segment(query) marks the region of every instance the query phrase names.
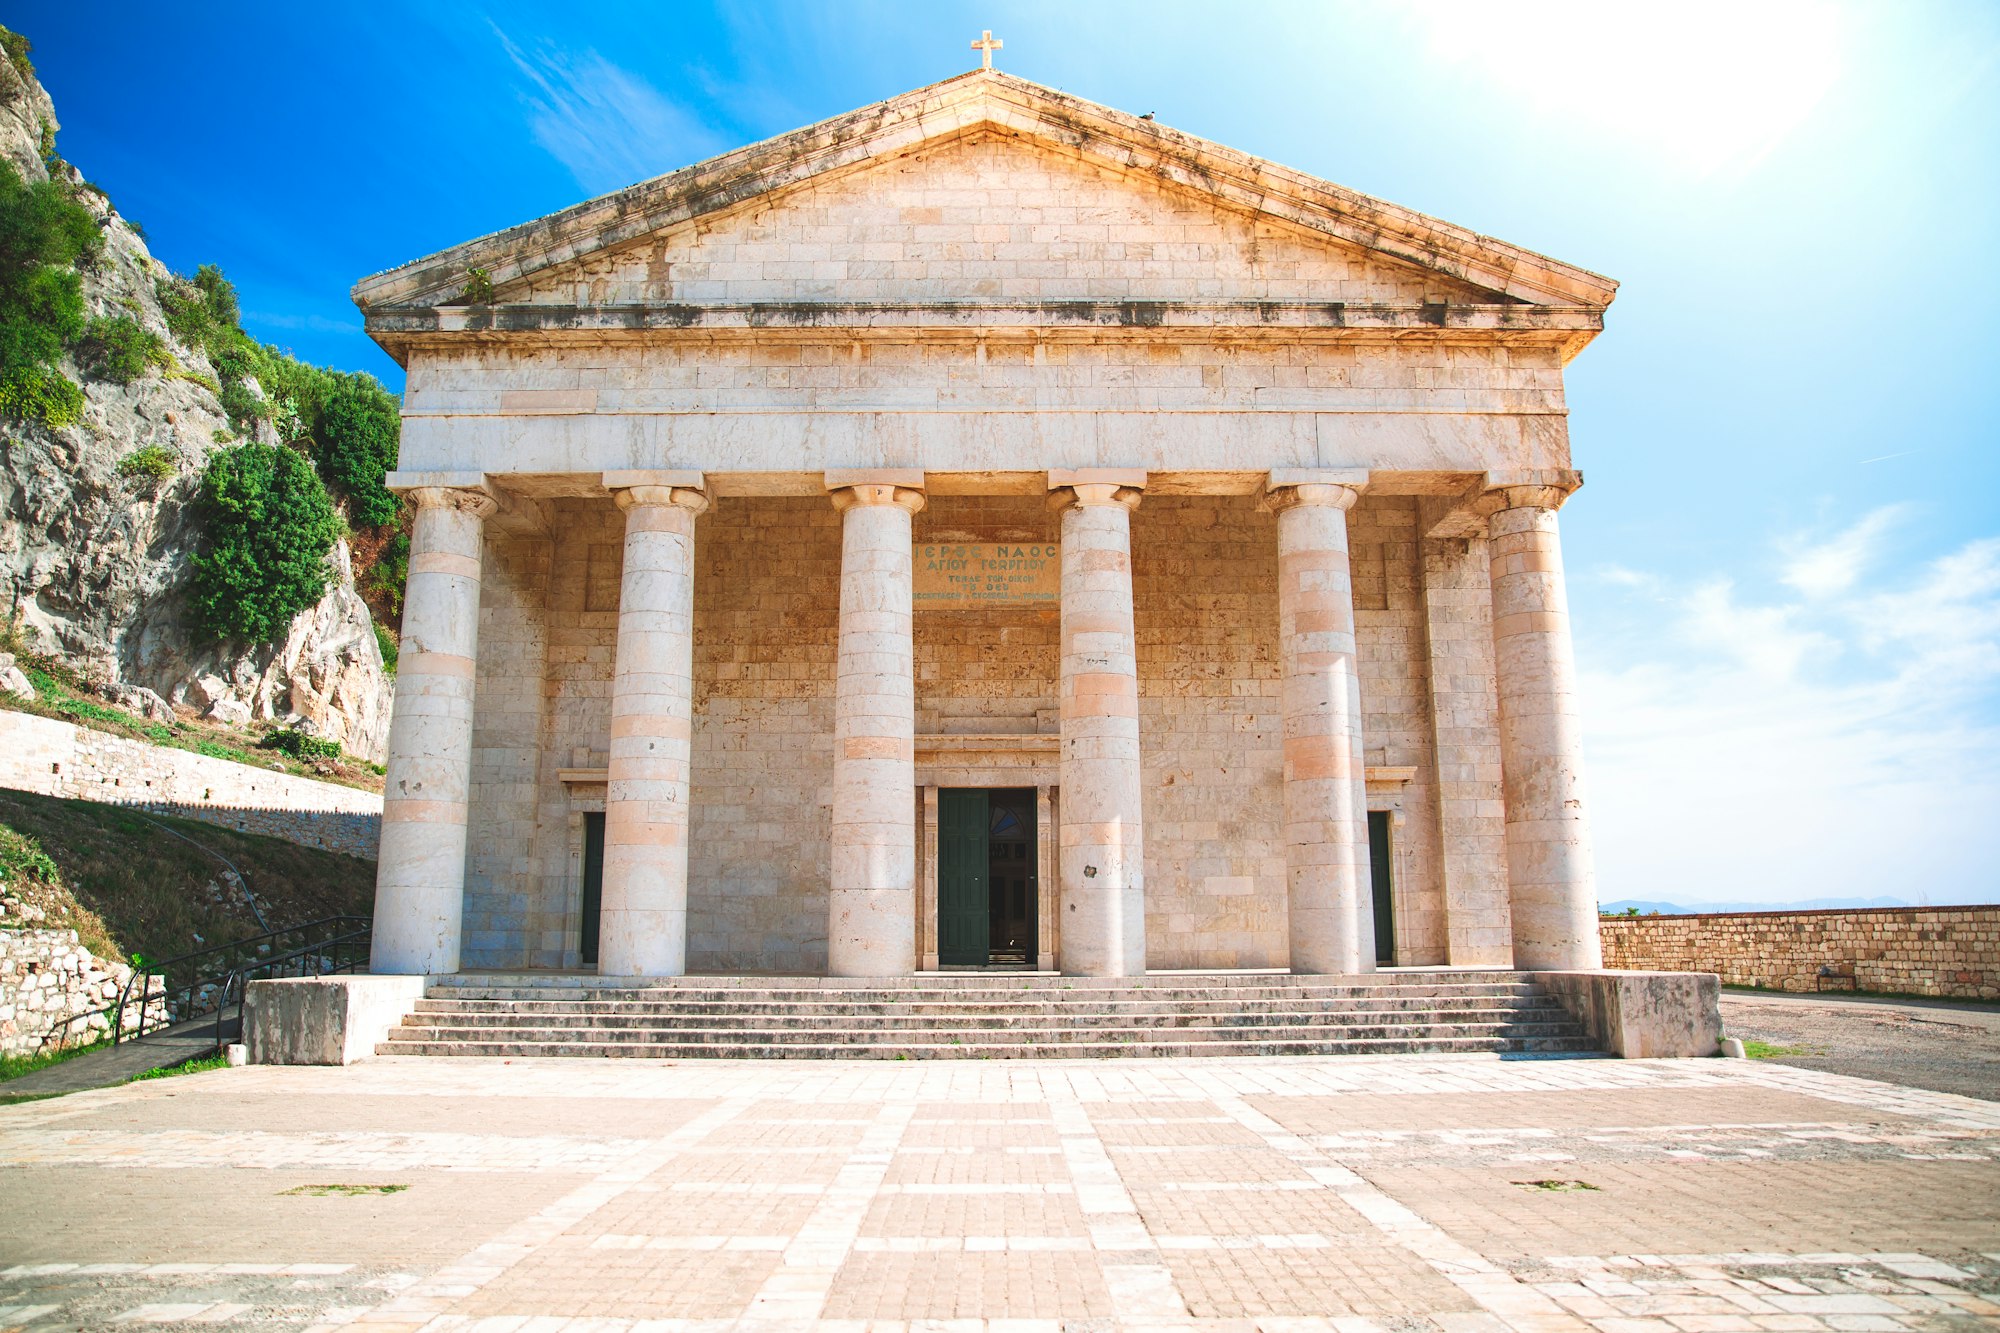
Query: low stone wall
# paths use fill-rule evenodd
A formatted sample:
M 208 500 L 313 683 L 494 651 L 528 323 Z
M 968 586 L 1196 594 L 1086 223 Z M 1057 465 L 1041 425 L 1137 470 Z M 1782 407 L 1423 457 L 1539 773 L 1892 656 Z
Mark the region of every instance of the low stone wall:
M 119 737 L 31 714 L 0 710 L 0 786 L 52 796 L 134 806 L 375 860 L 379 840 L 382 797 L 375 793 Z
M 2000 998 L 2000 905 L 1775 912 L 1602 918 L 1601 933 L 1606 968 L 1717 972 L 1723 983 L 1804 992 L 1853 989 L 1975 998 Z
M 114 1002 L 133 972 L 129 966 L 102 960 L 80 945 L 75 930 L 0 930 L 0 1056 L 21 1057 L 95 1042 L 109 1035 L 109 1019 L 103 1011 Z M 151 1000 L 146 1025 L 157 1028 L 164 1019 L 164 998 Z M 142 1011 L 134 1004 L 122 1018 L 126 1032 L 137 1030 Z M 164 979 L 152 978 L 151 989 L 163 994 Z

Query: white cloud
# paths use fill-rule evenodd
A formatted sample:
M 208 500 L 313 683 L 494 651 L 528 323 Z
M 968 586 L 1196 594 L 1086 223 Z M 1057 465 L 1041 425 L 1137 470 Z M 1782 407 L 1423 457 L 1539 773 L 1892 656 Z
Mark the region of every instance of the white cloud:
M 1780 574 L 1782 581 L 1810 597 L 1825 597 L 1848 591 L 1878 548 L 1880 538 L 1901 515 L 1901 506 L 1888 506 L 1875 510 L 1835 537 L 1822 542 L 1794 540 L 1784 544 L 1790 556 Z
M 2000 537 L 1977 540 L 1901 578 L 1881 574 L 1867 556 L 1866 537 L 1841 547 L 1863 553 L 1814 566 L 1822 575 L 1787 580 L 1795 599 L 1755 605 L 1728 582 L 1712 582 L 1679 599 L 1653 598 L 1625 609 L 1658 627 L 1646 633 L 1579 643 L 1601 898 L 1791 902 L 1801 898 L 1897 896 L 1914 902 L 2000 901 L 2000 596 Z M 1792 574 L 1806 545 L 1790 542 Z
M 521 49 L 496 25 L 493 31 L 528 84 L 520 91 L 535 142 L 562 163 L 585 189 L 595 196 L 669 171 L 723 150 L 721 138 L 692 112 L 669 99 L 644 78 L 610 62 L 593 49 L 574 52 L 543 44 L 531 52 Z

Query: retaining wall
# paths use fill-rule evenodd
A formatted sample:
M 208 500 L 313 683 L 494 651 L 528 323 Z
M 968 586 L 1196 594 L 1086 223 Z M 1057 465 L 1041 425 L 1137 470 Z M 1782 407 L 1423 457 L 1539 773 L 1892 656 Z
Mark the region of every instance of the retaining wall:
M 104 1012 L 133 974 L 129 966 L 100 959 L 79 944 L 76 931 L 0 928 L 0 1056 L 21 1057 L 97 1041 L 109 1035 L 109 1021 Z M 164 1019 L 164 999 L 153 999 L 148 1006 L 147 1025 L 158 1026 Z M 142 1015 L 138 1004 L 132 1004 L 122 1017 L 126 1031 L 137 1030 Z M 164 982 L 155 980 L 153 992 L 163 992 Z
M 377 856 L 382 802 L 380 794 L 120 737 L 31 714 L 0 710 L 0 786 L 59 797 L 129 805 L 374 860 Z
M 2000 998 L 2000 904 L 1962 907 L 1832 910 L 1602 918 L 1601 929 L 1606 968 L 1716 972 L 1724 983 L 1796 991 L 1858 989 L 1973 998 Z

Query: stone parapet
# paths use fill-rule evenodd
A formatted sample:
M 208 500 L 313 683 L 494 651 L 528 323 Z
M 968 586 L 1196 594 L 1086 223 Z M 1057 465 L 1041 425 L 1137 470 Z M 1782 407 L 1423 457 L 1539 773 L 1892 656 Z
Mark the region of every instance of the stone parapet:
M 1718 1055 L 1723 1033 L 1719 1007 L 1719 983 L 1714 975 L 1700 972 L 1593 970 L 1535 972 L 1531 978 L 1557 997 L 1584 1029 L 1597 1048 L 1625 1058 L 1690 1058 Z
M 372 860 L 376 859 L 382 803 L 380 794 L 124 738 L 27 713 L 0 712 L 0 786 L 50 796 L 136 807 Z
M 1797 911 L 1603 918 L 1600 927 L 1606 966 L 1623 968 L 1692 969 L 1718 973 L 1723 983 L 1798 992 L 1852 989 L 1972 998 L 2000 998 L 2000 904 L 1951 907 Z

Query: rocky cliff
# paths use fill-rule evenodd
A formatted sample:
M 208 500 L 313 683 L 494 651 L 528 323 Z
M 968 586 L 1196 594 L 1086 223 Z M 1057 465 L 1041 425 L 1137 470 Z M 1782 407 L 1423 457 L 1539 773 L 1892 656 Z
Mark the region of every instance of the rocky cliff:
M 85 296 L 93 316 L 129 316 L 172 345 L 176 363 L 125 385 L 87 378 L 73 363 L 63 369 L 86 390 L 82 420 L 60 429 L 0 421 L 0 610 L 10 606 L 29 649 L 61 656 L 127 706 L 159 716 L 174 704 L 225 721 L 280 720 L 336 741 L 360 757 L 380 761 L 385 751 L 392 689 L 367 607 L 357 592 L 345 543 L 336 548 L 331 587 L 319 604 L 296 618 L 280 641 L 266 644 L 210 643 L 196 628 L 188 602 L 190 559 L 200 539 L 190 507 L 207 455 L 232 434 L 203 351 L 174 344 L 155 289 L 168 270 L 150 255 L 142 235 L 66 162 L 45 165 L 43 148 L 56 123 L 54 106 L 39 83 L 12 63 L 0 59 L 0 151 L 28 181 L 66 172 L 81 189 L 78 197 L 98 214 L 105 244 L 102 255 L 83 271 Z M 167 452 L 173 468 L 165 477 L 120 474 L 120 462 L 151 446 Z

